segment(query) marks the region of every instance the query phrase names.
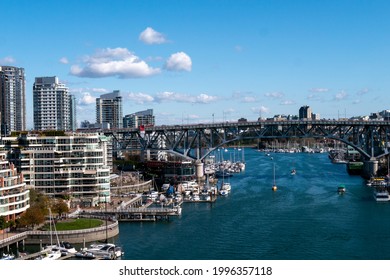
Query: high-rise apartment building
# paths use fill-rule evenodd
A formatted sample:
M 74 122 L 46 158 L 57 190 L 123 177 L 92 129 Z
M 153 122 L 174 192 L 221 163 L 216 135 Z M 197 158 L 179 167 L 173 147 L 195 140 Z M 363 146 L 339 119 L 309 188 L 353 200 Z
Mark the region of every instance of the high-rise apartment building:
M 299 113 L 299 119 L 311 119 L 312 117 L 312 111 L 310 107 L 306 105 L 301 107 L 300 106 Z
M 26 130 L 26 116 L 25 93 L 25 77 L 24 68 L 20 68 L 11 66 L 0 66 L 0 115 L 1 135 L 9 135 L 13 131 L 22 131 Z
M 103 128 L 123 128 L 122 100 L 119 90 L 116 90 L 111 93 L 105 94 L 96 99 L 96 122 Z
M 76 131 L 77 129 L 77 125 L 76 108 L 76 99 L 74 95 L 69 95 L 69 99 L 70 115 L 70 130 L 72 131 Z
M 55 77 L 41 77 L 35 78 L 35 82 L 33 86 L 34 114 L 34 129 L 39 131 L 50 130 L 60 130 L 67 131 L 72 130 L 72 125 L 71 121 L 76 117 L 71 114 L 76 113 L 72 109 L 72 104 L 68 89 L 65 85 L 59 82 L 58 77 L 54 76 Z
M 125 128 L 136 128 L 142 126 L 146 126 L 144 127 L 150 126 L 154 126 L 155 124 L 155 117 L 153 114 L 153 109 L 148 109 L 146 110 L 137 112 L 132 114 L 126 115 L 123 119 L 123 123 Z

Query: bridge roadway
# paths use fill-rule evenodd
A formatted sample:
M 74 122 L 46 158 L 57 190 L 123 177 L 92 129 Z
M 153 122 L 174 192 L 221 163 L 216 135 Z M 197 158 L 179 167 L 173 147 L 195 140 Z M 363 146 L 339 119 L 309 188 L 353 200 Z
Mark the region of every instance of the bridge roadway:
M 359 151 L 365 160 L 378 159 L 388 154 L 390 146 L 390 121 L 333 120 L 263 120 L 252 122 L 230 122 L 180 125 L 165 125 L 140 128 L 130 128 L 91 130 L 87 131 L 98 131 L 113 136 L 115 147 L 119 150 L 164 150 L 191 159 L 202 161 L 213 150 L 232 142 L 248 139 L 282 139 L 315 138 L 320 139 L 327 138 L 343 142 Z

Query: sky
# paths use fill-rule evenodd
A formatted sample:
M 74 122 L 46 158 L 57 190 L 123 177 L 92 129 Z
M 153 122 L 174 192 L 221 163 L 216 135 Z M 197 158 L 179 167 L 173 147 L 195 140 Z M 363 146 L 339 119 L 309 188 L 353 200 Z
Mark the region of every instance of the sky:
M 0 40 L 0 65 L 24 67 L 26 76 L 27 128 L 33 128 L 33 103 L 32 90 L 35 77 L 57 76 L 77 99 L 77 122 L 87 120 L 94 124 L 96 119 L 95 98 L 118 89 L 123 97 L 123 116 L 147 109 L 153 109 L 157 125 L 206 123 L 237 120 L 241 117 L 251 121 L 280 114 L 297 115 L 300 107 L 307 105 L 322 118 L 331 118 L 361 116 L 389 109 L 390 74 L 390 0 L 330 0 L 324 1 L 304 0 L 213 0 L 152 0 L 76 0 L 38 1 L 24 0 L 14 1 L 0 0 L 1 20 L 2 24 Z

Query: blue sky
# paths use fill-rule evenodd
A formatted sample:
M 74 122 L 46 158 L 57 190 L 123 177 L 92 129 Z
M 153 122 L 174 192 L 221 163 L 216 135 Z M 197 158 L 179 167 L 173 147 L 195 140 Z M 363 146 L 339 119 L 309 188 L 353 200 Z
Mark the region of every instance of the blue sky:
M 205 123 L 215 121 L 235 121 L 242 117 L 252 120 L 262 117 L 271 117 L 277 114 L 298 114 L 299 106 L 308 105 L 323 118 L 366 115 L 389 108 L 390 77 L 390 1 L 329 0 L 325 1 L 250 0 L 224 1 L 186 0 L 142 1 L 120 0 L 100 1 L 74 0 L 60 1 L 0 0 L 2 23 L 0 42 L 0 65 L 10 65 L 26 68 L 28 128 L 33 126 L 33 111 L 32 88 L 36 76 L 57 76 L 77 98 L 77 120 L 95 122 L 95 97 L 119 89 L 123 97 L 123 115 L 153 108 L 157 124 Z

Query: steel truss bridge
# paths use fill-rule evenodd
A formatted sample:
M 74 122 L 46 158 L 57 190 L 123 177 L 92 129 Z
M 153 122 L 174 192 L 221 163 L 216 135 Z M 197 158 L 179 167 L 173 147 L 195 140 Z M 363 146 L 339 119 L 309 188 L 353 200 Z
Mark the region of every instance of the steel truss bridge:
M 390 142 L 390 121 L 364 121 L 342 120 L 305 120 L 281 121 L 265 120 L 253 122 L 231 122 L 200 124 L 174 125 L 167 125 L 148 127 L 141 129 L 136 128 L 101 130 L 103 134 L 113 136 L 114 146 L 119 150 L 128 150 L 135 149 L 144 151 L 149 150 L 165 151 L 198 161 L 203 161 L 213 150 L 232 142 L 238 142 L 248 139 L 283 139 L 290 140 L 302 138 L 329 139 L 340 141 L 354 148 L 367 160 L 379 159 L 389 154 Z

